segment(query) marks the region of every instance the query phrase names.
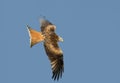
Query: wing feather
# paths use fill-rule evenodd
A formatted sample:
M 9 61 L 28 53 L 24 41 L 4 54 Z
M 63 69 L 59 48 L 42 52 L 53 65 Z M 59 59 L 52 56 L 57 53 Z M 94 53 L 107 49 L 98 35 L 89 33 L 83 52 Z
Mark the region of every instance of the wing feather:
M 51 63 L 52 72 L 53 74 L 52 79 L 56 80 L 60 80 L 58 79 L 62 77 L 62 73 L 64 72 L 64 65 L 63 58 L 63 54 L 60 48 L 58 48 L 58 49 L 53 46 L 52 47 L 51 49 L 51 45 L 47 43 L 48 44 L 44 43 L 45 50 Z
M 52 79 L 57 80 L 62 77 L 62 73 L 64 72 L 64 66 L 63 57 L 63 53 L 61 49 L 59 48 L 58 43 L 58 42 L 64 40 L 62 38 L 58 36 L 55 32 L 56 26 L 52 24 L 52 23 L 47 20 L 41 20 L 41 29 L 42 33 L 45 37 L 44 42 L 44 47 L 47 55 L 51 63 L 52 72 L 53 74 Z

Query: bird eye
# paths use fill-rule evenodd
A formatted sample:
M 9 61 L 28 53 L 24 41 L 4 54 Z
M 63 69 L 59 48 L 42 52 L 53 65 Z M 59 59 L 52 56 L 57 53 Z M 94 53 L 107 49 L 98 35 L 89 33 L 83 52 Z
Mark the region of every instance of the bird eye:
M 54 29 L 52 28 L 49 30 L 54 31 Z

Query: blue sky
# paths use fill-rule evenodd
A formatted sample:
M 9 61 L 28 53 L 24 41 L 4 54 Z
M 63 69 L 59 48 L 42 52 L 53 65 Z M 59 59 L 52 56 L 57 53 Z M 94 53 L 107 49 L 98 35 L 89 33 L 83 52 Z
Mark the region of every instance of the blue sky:
M 0 7 L 1 11 L 0 16 L 0 22 L 1 26 L 0 35 L 0 42 L 1 40 L 0 47 L 1 50 L 0 55 L 0 66 L 1 64 L 0 73 L 0 83 L 120 83 L 120 4 L 120 0 L 4 0 L 0 0 Z M 63 43 L 59 43 L 60 47 L 63 49 L 64 55 L 65 71 L 62 78 L 58 82 L 54 82 L 51 78 L 52 74 L 51 71 L 51 67 L 48 59 L 45 53 L 44 48 L 42 43 L 36 45 L 32 48 L 29 47 L 29 38 L 28 33 L 26 27 L 27 24 L 33 28 L 39 31 L 40 29 L 39 18 L 40 20 L 41 16 L 46 16 L 47 19 L 57 26 L 56 32 L 64 39 Z

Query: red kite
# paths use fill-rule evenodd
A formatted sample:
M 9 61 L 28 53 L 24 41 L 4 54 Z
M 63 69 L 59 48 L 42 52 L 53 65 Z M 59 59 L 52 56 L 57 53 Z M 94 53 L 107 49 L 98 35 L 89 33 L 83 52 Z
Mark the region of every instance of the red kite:
M 30 47 L 31 47 L 36 44 L 43 41 L 44 43 L 44 47 L 47 55 L 51 63 L 52 71 L 53 74 L 52 79 L 57 80 L 59 80 L 60 77 L 62 77 L 62 73 L 64 72 L 64 66 L 63 57 L 63 53 L 59 46 L 58 47 L 58 42 L 61 41 L 63 41 L 63 39 L 55 33 L 56 26 L 54 25 L 50 22 L 48 20 L 42 19 L 41 22 L 41 32 L 37 32 L 39 31 L 34 30 L 30 27 L 27 25 L 28 33 L 29 31 L 30 41 Z

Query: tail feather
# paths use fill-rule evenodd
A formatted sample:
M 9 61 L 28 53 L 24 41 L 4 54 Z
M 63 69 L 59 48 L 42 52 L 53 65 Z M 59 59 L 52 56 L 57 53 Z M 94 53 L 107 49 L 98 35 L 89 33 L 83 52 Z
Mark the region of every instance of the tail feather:
M 28 33 L 29 31 L 30 41 L 30 47 L 31 47 L 36 44 L 40 42 L 44 41 L 44 37 L 41 32 L 39 32 L 35 30 L 34 30 L 27 25 Z

